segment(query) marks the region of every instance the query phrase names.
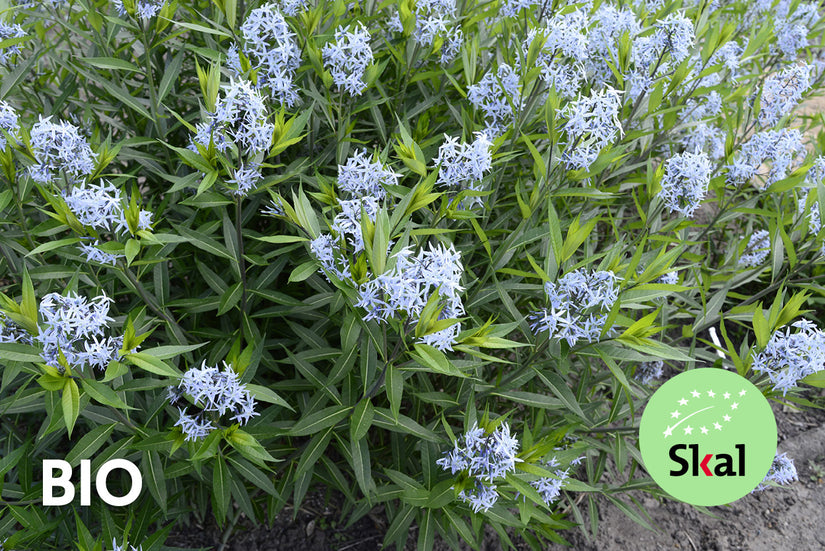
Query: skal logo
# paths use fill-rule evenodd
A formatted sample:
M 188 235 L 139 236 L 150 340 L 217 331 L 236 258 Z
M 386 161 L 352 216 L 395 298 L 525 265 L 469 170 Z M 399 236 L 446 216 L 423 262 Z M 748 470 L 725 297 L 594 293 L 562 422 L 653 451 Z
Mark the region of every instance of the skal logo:
M 117 507 L 129 505 L 137 499 L 142 489 L 142 476 L 137 466 L 129 460 L 123 459 L 113 459 L 103 463 L 96 473 L 95 482 L 95 489 L 98 495 L 106 504 Z M 75 499 L 75 487 L 71 480 L 72 468 L 68 462 L 63 460 L 43 460 L 43 506 L 60 506 L 70 504 Z M 126 470 L 131 480 L 131 489 L 123 496 L 119 497 L 111 494 L 107 486 L 107 481 L 109 474 L 118 469 Z M 80 460 L 80 506 L 87 506 L 91 505 L 91 460 Z M 55 497 L 54 490 L 58 487 L 63 488 L 63 495 Z M 61 475 L 55 476 L 55 470 L 59 470 Z
M 727 504 L 748 494 L 763 480 L 771 465 L 776 451 L 777 437 L 776 422 L 768 401 L 754 385 L 736 373 L 714 368 L 702 368 L 684 372 L 667 381 L 652 396 L 642 416 L 640 428 L 640 447 L 645 468 L 658 485 L 675 498 L 691 504 L 706 506 Z

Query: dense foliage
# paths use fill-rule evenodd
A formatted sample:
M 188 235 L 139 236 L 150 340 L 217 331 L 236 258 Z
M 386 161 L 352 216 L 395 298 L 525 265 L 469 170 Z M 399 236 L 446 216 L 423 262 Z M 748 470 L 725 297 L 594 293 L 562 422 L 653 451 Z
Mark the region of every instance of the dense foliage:
M 817 3 L 784 0 L 675 2 L 665 1 L 402 0 L 390 1 L 85 0 L 16 2 L 0 1 L 0 364 L 0 539 L 7 549 L 162 549 L 171 529 L 192 516 L 226 526 L 265 522 L 317 489 L 341 497 L 343 521 L 353 523 L 374 510 L 388 519 L 384 544 L 402 550 L 415 523 L 419 549 L 431 549 L 435 538 L 478 545 L 487 525 L 508 545 L 517 536 L 537 550 L 575 525 L 597 531 L 597 494 L 642 524 L 646 522 L 629 489 L 664 496 L 643 470 L 638 445 L 639 413 L 661 378 L 696 367 L 732 368 L 776 401 L 807 407 L 809 387 L 825 385 L 825 337 L 815 313 L 823 298 L 824 135 L 821 115 L 796 112 L 825 78 L 823 21 Z M 131 460 L 143 473 L 144 490 L 134 505 L 42 506 L 42 460 L 92 461 L 92 472 L 113 457 Z M 781 454 L 765 485 L 794 479 L 790 459 Z

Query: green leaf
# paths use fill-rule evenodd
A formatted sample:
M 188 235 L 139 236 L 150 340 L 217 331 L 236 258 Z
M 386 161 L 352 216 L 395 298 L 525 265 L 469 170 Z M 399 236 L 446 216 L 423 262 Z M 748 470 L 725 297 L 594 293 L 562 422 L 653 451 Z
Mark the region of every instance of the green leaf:
M 121 400 L 117 393 L 108 386 L 93 379 L 80 379 L 85 392 L 92 398 L 98 402 L 118 409 L 132 410 L 136 408 L 130 406 Z
M 242 476 L 259 488 L 263 490 L 267 493 L 274 496 L 278 495 L 274 485 L 269 477 L 262 471 L 252 464 L 242 458 L 230 456 L 226 458 Z
M 357 403 L 350 419 L 350 441 L 356 442 L 362 439 L 367 433 L 372 423 L 375 414 L 373 406 L 370 399 L 366 398 Z
M 305 281 L 318 270 L 318 265 L 316 261 L 308 261 L 297 266 L 290 275 L 288 281 L 289 283 Z
M 151 373 L 171 378 L 181 378 L 183 374 L 176 368 L 155 357 L 144 352 L 125 354 L 124 359 L 134 365 Z
M 0 360 L 14 362 L 40 363 L 44 360 L 40 355 L 39 349 L 33 346 L 20 343 L 0 343 Z
M 200 343 L 202 344 L 188 345 L 169 345 L 159 346 L 151 349 L 147 349 L 140 351 L 144 354 L 149 355 L 161 360 L 170 359 L 198 349 L 207 344 L 208 343 Z
M 175 229 L 192 244 L 198 248 L 213 255 L 232 261 L 234 258 L 225 247 L 212 238 L 200 232 L 193 230 L 182 225 L 175 225 Z
M 78 387 L 76 383 L 73 379 L 66 379 L 64 384 L 61 403 L 62 402 L 63 416 L 70 437 L 79 414 L 80 406 L 80 396 Z
M 31 278 L 27 269 L 24 264 L 23 268 L 22 289 L 21 313 L 28 322 L 27 330 L 34 335 L 39 332 L 30 330 L 36 328 L 38 323 L 38 308 Z
M 591 421 L 585 414 L 572 392 L 563 378 L 556 373 L 548 370 L 544 371 L 540 370 L 536 367 L 532 366 L 534 370 L 542 381 L 570 411 L 574 412 L 581 418 L 589 422 Z
M 468 376 L 462 372 L 449 361 L 444 353 L 433 347 L 425 344 L 417 343 L 414 345 L 417 353 L 410 353 L 411 356 L 419 363 L 433 372 L 456 377 L 466 378 Z
M 215 514 L 218 524 L 222 525 L 225 520 L 230 501 L 230 490 L 231 486 L 230 471 L 224 460 L 222 455 L 218 455 L 213 471 L 213 483 L 212 492 L 213 502 L 215 506 Z
M 91 459 L 95 452 L 101 448 L 107 441 L 110 435 L 116 426 L 116 424 L 107 424 L 96 427 L 83 436 L 64 458 L 74 467 L 78 465 L 81 459 Z
M 353 409 L 349 406 L 345 406 L 341 405 L 328 407 L 322 410 L 309 415 L 297 421 L 289 432 L 290 436 L 306 436 L 314 434 L 334 425 L 345 418 Z
M 98 68 L 124 70 L 134 72 L 142 72 L 140 68 L 128 61 L 112 57 L 87 57 L 78 59 L 84 63 Z
M 285 407 L 291 411 L 296 411 L 283 398 L 269 388 L 263 386 L 247 383 L 246 387 L 255 399 L 261 401 Z
M 144 451 L 142 457 L 141 468 L 144 480 L 151 494 L 155 501 L 165 513 L 167 508 L 167 491 L 164 473 L 160 457 L 157 451 Z
M 220 299 L 217 315 L 220 316 L 232 309 L 241 299 L 243 292 L 243 287 L 241 282 L 238 282 L 227 289 L 223 294 Z

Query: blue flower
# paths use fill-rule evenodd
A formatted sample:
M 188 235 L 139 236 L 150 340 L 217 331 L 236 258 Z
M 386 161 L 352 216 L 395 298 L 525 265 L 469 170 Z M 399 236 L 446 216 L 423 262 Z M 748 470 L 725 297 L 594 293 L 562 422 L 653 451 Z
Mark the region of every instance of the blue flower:
M 36 164 L 29 167 L 29 173 L 34 180 L 40 183 L 50 183 L 58 173 L 62 172 L 69 176 L 70 182 L 92 173 L 94 169 L 94 161 L 96 157 L 85 138 L 81 136 L 78 127 L 66 122 L 53 123 L 50 117 L 45 118 L 41 116 L 38 123 L 33 126 L 30 135 L 30 143 Z
M 20 38 L 28 36 L 19 24 L 11 24 L 4 22 L 0 22 L 0 41 L 2 41 L 14 38 Z M 12 60 L 20 53 L 21 49 L 19 43 L 0 49 L 0 65 L 9 65 Z
M 437 184 L 458 191 L 467 190 L 482 191 L 482 180 L 485 173 L 490 171 L 492 167 L 492 144 L 484 133 L 477 132 L 475 141 L 471 143 L 459 143 L 458 139 L 445 135 L 445 141 L 439 148 L 438 156 L 433 160 L 439 170 Z M 470 206 L 483 204 L 482 198 L 476 196 L 465 199 Z
M 123 345 L 123 337 L 104 337 L 105 330 L 113 319 L 108 315 L 111 298 L 102 295 L 89 300 L 74 293 L 64 296 L 51 292 L 41 300 L 39 307 L 41 322 L 35 340 L 43 346 L 41 356 L 46 363 L 62 372 L 64 369 L 58 358 L 62 354 L 70 366 L 81 369 L 86 366 L 105 369 L 111 361 L 121 359 L 120 351 Z
M 136 548 L 135 546 L 129 545 L 125 541 L 122 545 L 118 545 L 116 539 L 112 539 L 112 551 L 142 551 L 142 546 Z M 127 545 L 129 546 L 127 550 Z
M 96 230 L 104 230 L 117 232 L 128 229 L 125 213 L 125 201 L 121 191 L 112 184 L 102 181 L 97 184 L 91 184 L 74 187 L 69 191 L 64 191 L 63 196 L 66 204 L 81 224 L 92 227 Z M 145 210 L 140 210 L 137 227 L 142 230 L 149 229 L 152 223 L 152 213 Z
M 784 332 L 777 330 L 772 336 L 765 348 L 754 357 L 752 367 L 755 372 L 767 374 L 775 389 L 780 390 L 785 394 L 791 389 L 796 388 L 799 381 L 808 375 L 818 372 L 825 368 L 825 334 L 817 327 L 808 320 L 803 319 L 792 324 L 792 328 L 797 328 L 798 332 L 792 333 L 791 327 L 787 327 Z
M 347 192 L 358 198 L 368 196 L 381 200 L 386 196 L 385 186 L 398 185 L 399 175 L 386 168 L 378 161 L 371 161 L 364 150 L 356 151 L 344 164 L 338 166 L 338 189 Z
M 654 381 L 660 379 L 663 375 L 664 362 L 660 360 L 649 362 L 642 362 L 637 369 L 634 378 L 644 385 L 649 385 Z
M 250 61 L 253 69 L 257 72 L 257 86 L 268 87 L 273 98 L 288 106 L 294 105 L 299 99 L 294 83 L 295 74 L 300 64 L 300 51 L 294 39 L 294 35 L 274 3 L 270 3 L 251 11 L 240 28 L 244 40 L 243 51 Z M 303 1 L 285 1 L 284 12 L 288 15 L 295 15 L 299 9 L 303 7 Z M 237 60 L 237 53 L 234 49 L 230 59 Z M 239 59 L 235 67 L 236 73 L 240 72 Z
M 786 485 L 798 480 L 798 474 L 793 460 L 784 453 L 780 454 L 777 452 L 770 468 L 764 479 L 752 492 L 756 492 L 765 490 L 775 484 L 779 484 Z
M 514 120 L 516 115 L 514 109 L 520 109 L 523 103 L 520 90 L 519 77 L 511 66 L 504 64 L 500 64 L 496 72 L 490 71 L 476 84 L 469 86 L 467 99 L 477 108 L 484 112 L 488 132 L 493 137 L 501 135 Z
M 170 404 L 174 405 L 186 395 L 190 397 L 195 406 L 200 409 L 200 413 L 193 416 L 186 413 L 186 408 L 179 408 L 180 417 L 175 426 L 180 426 L 188 441 L 202 438 L 216 427 L 205 417 L 207 413 L 214 413 L 219 417 L 229 414 L 232 420 L 242 425 L 246 424 L 252 417 L 259 415 L 255 410 L 255 401 L 250 391 L 238 379 L 238 374 L 224 362 L 222 371 L 216 366 L 207 366 L 205 359 L 201 367 L 193 367 L 185 372 L 177 388 L 167 393 Z
M 136 15 L 142 19 L 147 20 L 157 15 L 162 8 L 165 2 L 157 0 L 137 0 L 134 4 Z M 113 4 L 121 17 L 127 15 L 127 11 L 124 6 L 122 0 L 114 0 Z
M 107 253 L 99 248 L 100 244 L 100 240 L 95 240 L 94 244 L 82 243 L 79 245 L 82 253 L 85 254 L 87 262 L 96 262 L 102 264 L 108 264 L 114 266 L 119 258 L 125 258 L 125 255 L 121 254 Z
M 248 163 L 246 166 L 242 163 L 240 167 L 234 170 L 234 175 L 233 179 L 227 180 L 227 183 L 236 185 L 236 188 L 233 192 L 236 196 L 246 196 L 252 190 L 256 188 L 262 177 L 259 165 L 255 163 Z
M 609 311 L 618 298 L 617 276 L 612 271 L 596 271 L 588 274 L 583 268 L 566 274 L 556 282 L 546 282 L 545 291 L 551 306 L 532 313 L 527 317 L 531 322 L 531 327 L 535 333 L 549 332 L 551 338 L 565 339 L 571 347 L 581 340 L 594 341 L 600 337 L 608 315 L 602 312 Z
M 0 101 L 0 129 L 6 132 L 12 137 L 16 139 L 19 131 L 18 116 L 15 110 L 5 101 Z M 2 132 L 0 132 L 0 150 L 4 150 L 7 144 L 6 135 Z
M 421 313 L 432 295 L 437 292 L 442 308 L 438 320 L 458 318 L 464 314 L 464 308 L 460 294 L 463 290 L 460 279 L 464 269 L 459 254 L 452 245 L 448 248 L 440 244 L 413 255 L 411 248 L 406 248 L 394 255 L 395 265 L 359 286 L 359 300 L 354 306 L 366 309 L 365 320 L 375 319 L 383 321 L 404 314 L 417 325 Z M 457 322 L 444 329 L 422 336 L 419 341 L 442 350 L 451 350 L 460 331 L 461 324 Z
M 661 182 L 661 190 L 659 194 L 665 204 L 671 211 L 680 213 L 687 217 L 691 217 L 702 201 L 707 193 L 711 175 L 712 167 L 708 155 L 702 152 L 698 153 L 691 153 L 685 152 L 671 157 L 665 163 L 665 172 Z
M 486 511 L 494 505 L 498 498 L 496 487 L 493 483 L 499 479 L 505 478 L 508 473 L 515 472 L 515 464 L 521 460 L 516 457 L 519 445 L 518 440 L 511 434 L 508 423 L 502 423 L 489 434 L 475 424 L 462 436 L 457 439 L 452 450 L 445 453 L 445 457 L 438 459 L 436 463 L 451 474 L 467 471 L 470 476 L 475 477 L 475 488 L 468 490 L 463 490 L 459 495 L 464 501 L 469 502 L 475 512 Z
M 811 87 L 811 77 L 812 65 L 796 65 L 784 70 L 780 73 L 769 76 L 766 80 L 762 90 L 761 105 L 758 117 L 758 121 L 761 126 L 774 126 L 781 118 L 790 113 L 802 99 L 802 94 Z
M 732 184 L 742 183 L 760 174 L 760 170 L 769 160 L 771 165 L 767 178 L 768 185 L 785 178 L 792 169 L 792 164 L 801 161 L 805 155 L 805 148 L 802 142 L 802 136 L 799 129 L 786 129 L 766 131 L 756 133 L 741 147 L 732 164 L 728 166 L 728 182 Z
M 19 342 L 31 345 L 34 342 L 32 336 L 25 330 L 16 324 L 15 322 L 8 318 L 6 314 L 0 311 L 0 343 L 12 343 Z
M 363 80 L 366 69 L 373 62 L 373 54 L 370 44 L 370 35 L 366 28 L 360 22 L 352 32 L 341 26 L 335 31 L 335 42 L 325 45 L 322 51 L 325 66 L 330 70 L 335 84 L 339 90 L 345 90 L 352 96 L 360 95 L 366 89 L 367 83 Z
M 225 88 L 224 96 L 218 100 L 215 111 L 210 115 L 207 123 L 199 123 L 196 127 L 197 133 L 192 140 L 208 148 L 211 141 L 220 152 L 226 151 L 234 144 L 240 152 L 247 154 L 256 154 L 268 151 L 272 143 L 274 125 L 267 122 L 267 111 L 266 106 L 259 92 L 247 80 L 233 80 Z
M 613 142 L 617 136 L 621 136 L 623 132 L 619 117 L 621 109 L 621 92 L 605 85 L 601 90 L 592 92 L 590 96 L 584 96 L 570 102 L 562 109 L 561 115 L 568 120 L 563 127 L 568 136 L 568 148 L 564 153 L 564 157 L 568 167 L 580 169 L 588 169 L 595 160 L 602 148 Z
M 771 245 L 768 231 L 764 230 L 758 230 L 752 234 L 744 252 L 739 259 L 738 264 L 744 267 L 755 267 L 760 265 L 764 262 L 771 250 Z

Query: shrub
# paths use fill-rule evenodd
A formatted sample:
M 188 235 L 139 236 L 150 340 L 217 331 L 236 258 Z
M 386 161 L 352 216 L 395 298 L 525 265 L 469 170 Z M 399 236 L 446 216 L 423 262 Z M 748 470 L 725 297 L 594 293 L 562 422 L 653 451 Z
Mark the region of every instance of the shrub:
M 809 406 L 804 389 L 824 385 L 821 330 L 801 316 L 821 306 L 823 171 L 821 117 L 794 113 L 823 81 L 823 22 L 816 3 L 759 1 L 537 3 L 526 1 L 281 2 L 54 0 L 4 3 L 0 28 L 0 146 L 0 359 L 3 367 L 0 394 L 0 535 L 7 549 L 162 549 L 170 530 L 190 515 L 232 527 L 242 517 L 261 524 L 317 488 L 342 495 L 344 520 L 352 524 L 377 507 L 388 521 L 384 544 L 402 549 L 415 522 L 419 549 L 432 548 L 435 537 L 478 547 L 486 524 L 510 547 L 516 535 L 538 550 L 576 524 L 596 527 L 599 494 L 642 523 L 630 489 L 665 495 L 644 472 L 637 443 L 639 414 L 661 376 L 705 365 L 734 369 L 778 402 Z M 130 507 L 42 507 L 42 460 L 92 461 L 92 470 L 117 457 L 139 464 L 145 489 Z

